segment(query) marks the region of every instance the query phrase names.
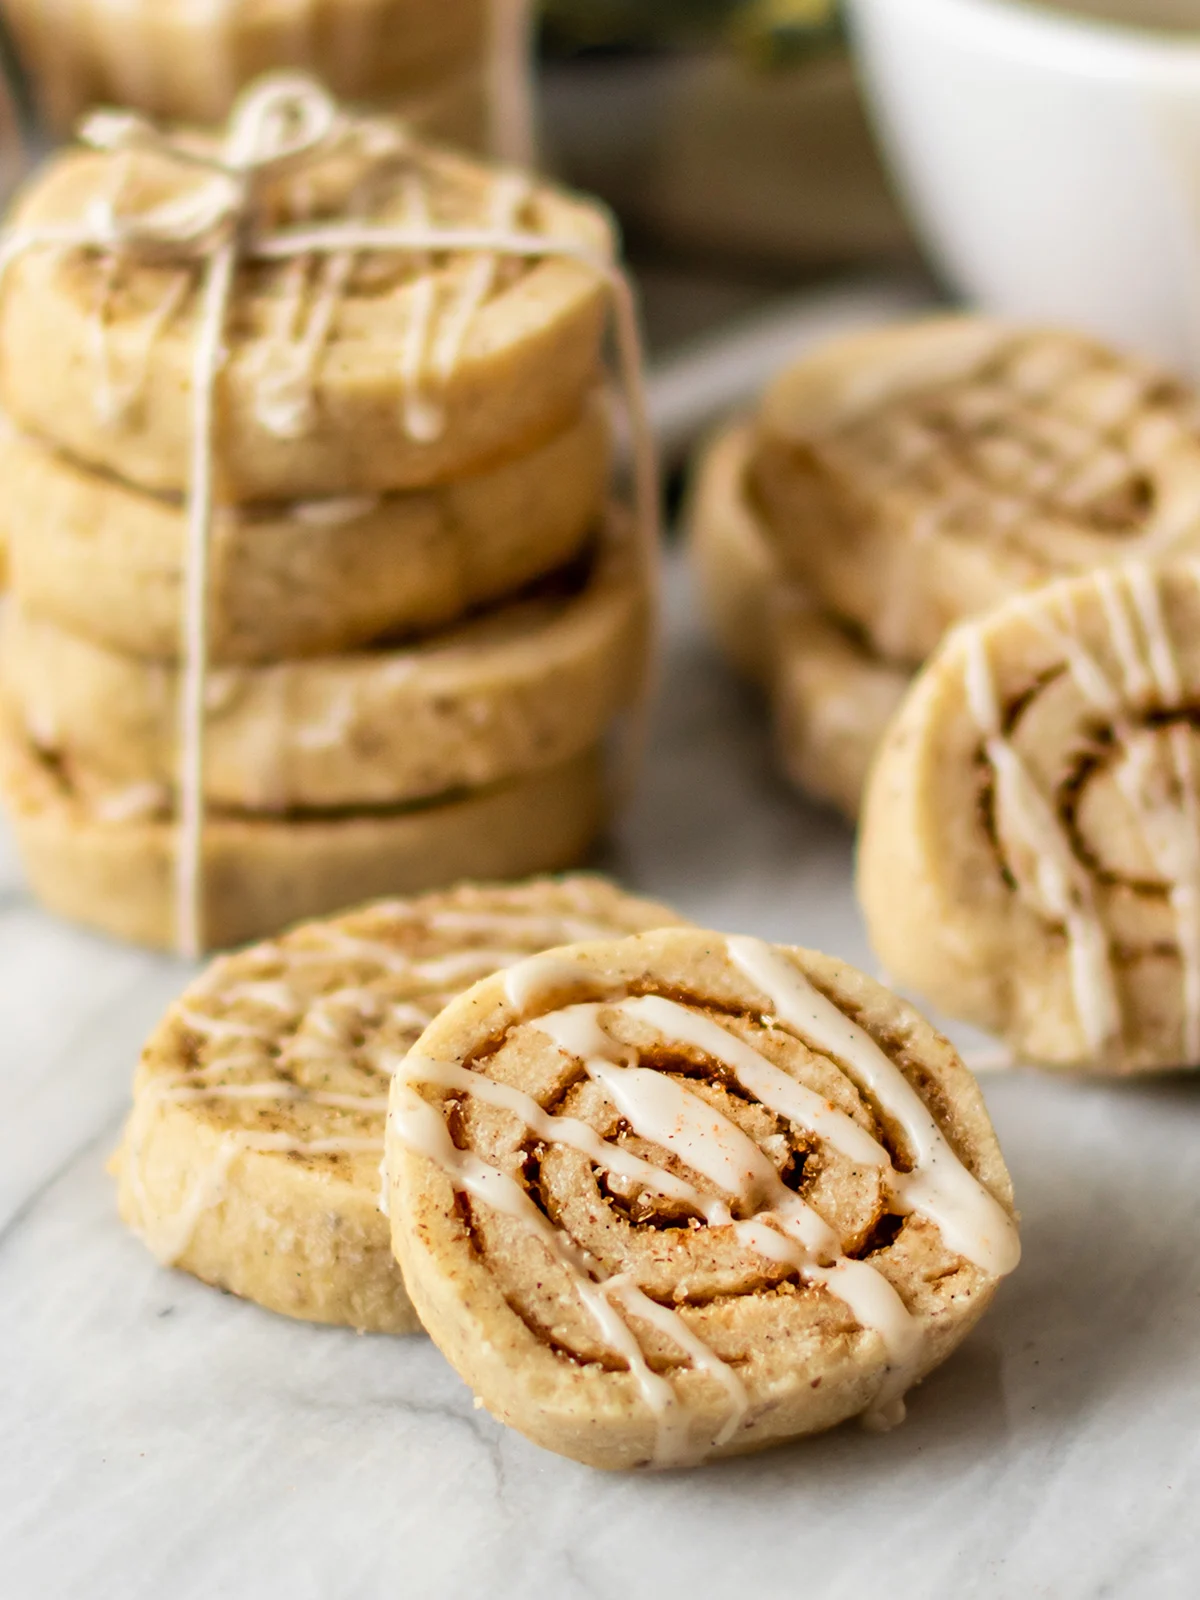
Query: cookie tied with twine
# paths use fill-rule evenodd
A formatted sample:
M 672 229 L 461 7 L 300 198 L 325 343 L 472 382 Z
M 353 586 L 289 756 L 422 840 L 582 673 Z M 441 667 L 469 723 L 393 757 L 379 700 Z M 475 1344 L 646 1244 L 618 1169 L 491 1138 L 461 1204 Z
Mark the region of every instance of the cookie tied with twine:
M 178 780 L 177 943 L 186 955 L 204 947 L 200 890 L 210 541 L 217 499 L 329 494 L 431 485 L 538 442 L 575 410 L 595 378 L 607 305 L 630 422 L 638 551 L 651 586 L 657 541 L 657 472 L 647 421 L 636 307 L 628 281 L 611 259 L 611 230 L 596 210 L 518 172 L 489 169 L 413 141 L 401 124 L 349 115 L 305 75 L 277 74 L 260 79 L 240 97 L 218 148 L 190 133 L 164 132 L 132 113 L 104 111 L 87 118 L 80 136 L 91 151 L 61 158 L 25 198 L 0 249 L 4 402 L 16 423 L 150 490 L 186 492 L 187 516 Z M 91 361 L 98 378 L 89 405 L 62 389 L 61 377 Z M 62 361 L 34 360 L 30 344 L 52 330 Z

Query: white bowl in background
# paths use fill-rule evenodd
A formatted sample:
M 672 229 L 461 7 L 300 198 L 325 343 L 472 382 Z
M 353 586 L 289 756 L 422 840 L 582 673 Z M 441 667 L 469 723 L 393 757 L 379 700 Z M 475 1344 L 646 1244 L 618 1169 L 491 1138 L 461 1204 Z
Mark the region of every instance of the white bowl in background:
M 869 100 L 897 180 L 934 261 L 952 287 L 990 312 L 1079 326 L 1200 377 L 1200 18 L 1195 35 L 1152 31 L 1094 20 L 1023 0 L 849 0 L 852 33 Z

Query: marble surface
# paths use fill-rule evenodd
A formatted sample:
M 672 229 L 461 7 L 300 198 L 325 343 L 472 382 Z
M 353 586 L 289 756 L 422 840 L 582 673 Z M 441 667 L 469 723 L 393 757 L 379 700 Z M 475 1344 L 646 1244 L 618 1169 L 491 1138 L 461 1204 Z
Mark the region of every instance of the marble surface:
M 882 1439 L 849 1427 L 817 1441 L 691 1474 L 609 1478 L 542 1453 L 488 1418 L 425 1340 L 390 1341 L 289 1323 L 158 1267 L 117 1222 L 104 1162 L 117 1132 L 138 1043 L 187 974 L 182 967 L 57 925 L 30 905 L 10 853 L 0 867 L 0 1589 L 6 1600 L 283 1600 L 374 1600 L 374 1596 L 493 1597 L 847 1597 L 1174 1597 L 1200 1594 L 1200 1248 L 1200 1087 L 1181 1080 L 1131 1087 L 1055 1082 L 1024 1071 L 990 1077 L 986 1087 L 1024 1210 L 1025 1261 L 967 1347 L 913 1397 L 908 1424 Z M 629 883 L 717 926 L 813 944 L 870 964 L 850 889 L 850 836 L 833 820 L 805 809 L 772 777 L 762 719 L 696 640 L 677 584 L 673 641 L 652 768 L 609 862 Z

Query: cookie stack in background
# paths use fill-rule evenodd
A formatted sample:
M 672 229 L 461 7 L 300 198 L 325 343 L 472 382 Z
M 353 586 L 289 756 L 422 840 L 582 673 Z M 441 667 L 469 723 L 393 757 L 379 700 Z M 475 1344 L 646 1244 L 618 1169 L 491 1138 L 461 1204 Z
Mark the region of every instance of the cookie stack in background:
M 184 0 L 131 8 L 124 0 L 0 0 L 43 119 L 55 131 L 66 134 L 80 114 L 99 103 L 124 105 L 167 120 L 214 124 L 224 119 L 242 88 L 266 70 L 285 68 L 312 71 L 340 98 L 402 113 L 427 135 L 515 160 L 529 157 L 529 0 L 271 0 L 228 0 L 216 6 L 186 4 Z
M 418 891 L 468 876 L 501 877 L 566 867 L 583 857 L 606 819 L 609 735 L 642 692 L 650 623 L 653 506 L 643 491 L 636 517 L 612 503 L 605 332 L 614 293 L 612 226 L 599 208 L 510 169 L 497 170 L 413 141 L 397 124 L 346 119 L 310 80 L 266 79 L 240 101 L 217 165 L 199 166 L 140 123 L 103 117 L 92 132 L 103 148 L 62 153 L 29 185 L 13 217 L 0 313 L 0 392 L 18 432 L 2 441 L 14 594 L 2 641 L 3 793 L 35 891 L 59 912 L 144 943 L 222 946 L 377 893 Z M 216 268 L 235 225 L 239 256 L 214 322 Z
M 786 370 L 767 391 L 755 418 L 724 433 L 702 456 L 693 487 L 689 520 L 694 569 L 712 632 L 735 669 L 771 694 L 780 763 L 799 788 L 855 817 L 871 760 L 909 682 L 949 629 L 1047 581 L 1137 558 L 1200 553 L 1200 413 L 1195 396 L 1154 367 L 1067 331 L 1007 326 L 975 315 L 924 319 L 834 341 Z

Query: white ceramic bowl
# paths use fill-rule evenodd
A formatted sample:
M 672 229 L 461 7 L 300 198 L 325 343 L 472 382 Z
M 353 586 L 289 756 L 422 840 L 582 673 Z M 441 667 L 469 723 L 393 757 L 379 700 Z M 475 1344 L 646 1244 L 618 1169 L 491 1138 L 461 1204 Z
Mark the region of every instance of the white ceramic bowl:
M 1157 33 L 1092 20 L 1021 0 L 849 0 L 852 29 L 868 95 L 898 181 L 935 262 L 955 289 L 987 310 L 1023 318 L 1048 319 L 1088 329 L 1200 377 L 1200 33 Z

